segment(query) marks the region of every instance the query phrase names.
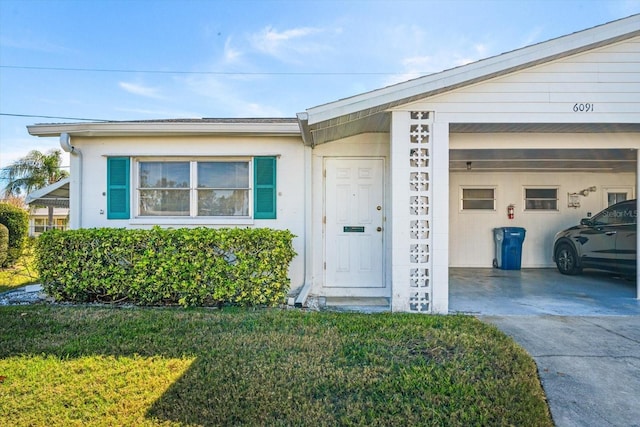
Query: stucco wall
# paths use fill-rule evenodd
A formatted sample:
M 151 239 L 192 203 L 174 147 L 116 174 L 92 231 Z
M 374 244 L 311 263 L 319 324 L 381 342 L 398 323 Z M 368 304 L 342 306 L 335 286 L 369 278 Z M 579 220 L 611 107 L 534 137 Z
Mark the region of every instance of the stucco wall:
M 172 137 L 113 137 L 73 138 L 73 145 L 81 151 L 83 160 L 82 171 L 82 189 L 81 224 L 82 228 L 101 227 L 149 228 L 156 224 L 165 227 L 190 227 L 197 226 L 220 227 L 230 226 L 249 227 L 268 227 L 278 229 L 288 229 L 297 236 L 294 241 L 294 247 L 298 254 L 290 268 L 291 287 L 293 291 L 302 286 L 304 278 L 304 204 L 303 200 L 304 188 L 304 147 L 301 140 L 295 137 L 185 136 Z M 240 157 L 261 156 L 278 156 L 277 169 L 277 220 L 235 220 L 231 221 L 207 219 L 171 218 L 135 218 L 136 204 L 132 188 L 131 210 L 132 218 L 127 220 L 109 220 L 106 215 L 107 209 L 106 191 L 107 177 L 107 156 L 129 156 L 134 158 L 144 156 L 191 156 L 195 157 L 236 156 Z

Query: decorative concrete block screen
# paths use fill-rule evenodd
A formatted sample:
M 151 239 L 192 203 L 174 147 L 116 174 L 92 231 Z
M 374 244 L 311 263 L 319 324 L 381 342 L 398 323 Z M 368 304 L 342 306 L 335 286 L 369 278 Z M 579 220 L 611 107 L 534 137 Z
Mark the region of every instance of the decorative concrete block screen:
M 431 245 L 430 230 L 430 141 L 432 118 L 429 112 L 410 112 L 409 145 L 408 149 L 409 159 L 409 219 L 408 223 L 409 231 L 409 312 L 431 312 L 431 291 L 429 275 L 430 271 L 430 249 Z
M 434 119 L 433 112 L 419 111 L 394 111 L 392 115 L 391 136 L 391 178 L 392 186 L 391 197 L 392 231 L 392 310 L 398 312 L 430 313 L 434 311 L 433 286 L 433 217 L 433 151 Z

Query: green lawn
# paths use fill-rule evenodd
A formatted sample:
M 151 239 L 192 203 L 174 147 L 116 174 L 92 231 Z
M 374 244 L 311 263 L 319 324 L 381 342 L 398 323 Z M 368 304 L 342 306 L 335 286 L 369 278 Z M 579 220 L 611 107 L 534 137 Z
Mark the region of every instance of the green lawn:
M 0 268 L 0 293 L 30 284 L 37 283 L 38 279 L 38 275 L 34 263 L 33 243 L 29 243 L 25 249 L 23 256 L 19 259 L 13 267 L 7 268 Z
M 37 305 L 24 307 L 0 307 L 0 419 L 15 426 L 132 425 L 444 425 L 448 426 L 493 425 L 553 426 L 537 376 L 535 364 L 519 346 L 494 328 L 471 317 L 382 314 L 371 315 L 283 310 L 108 308 Z

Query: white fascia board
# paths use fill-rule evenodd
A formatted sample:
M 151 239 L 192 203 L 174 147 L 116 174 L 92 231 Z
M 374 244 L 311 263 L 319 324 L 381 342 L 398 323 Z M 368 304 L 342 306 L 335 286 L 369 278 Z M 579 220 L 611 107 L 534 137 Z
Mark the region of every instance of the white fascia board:
M 407 98 L 449 87 L 458 87 L 466 82 L 478 81 L 480 79 L 497 75 L 504 71 L 521 68 L 529 64 L 538 64 L 565 56 L 585 50 L 592 46 L 604 45 L 608 42 L 640 36 L 640 14 L 609 23 L 526 47 L 451 69 L 330 103 L 307 109 L 309 125 L 388 104 Z
M 55 137 L 65 132 L 73 136 L 112 136 L 179 135 L 215 134 L 228 135 L 248 135 L 255 134 L 289 136 L 300 136 L 300 129 L 298 123 L 294 122 L 286 123 L 281 122 L 267 123 L 253 123 L 249 122 L 239 123 L 197 123 L 157 122 L 144 123 L 138 122 L 110 122 L 106 123 L 85 123 L 41 124 L 26 126 L 30 135 L 44 137 Z

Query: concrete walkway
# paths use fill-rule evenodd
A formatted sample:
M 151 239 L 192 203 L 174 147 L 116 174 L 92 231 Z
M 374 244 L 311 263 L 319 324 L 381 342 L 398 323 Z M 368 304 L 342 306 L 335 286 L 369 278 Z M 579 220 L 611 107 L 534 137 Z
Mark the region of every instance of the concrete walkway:
M 534 358 L 554 421 L 559 427 L 590 426 L 640 426 L 640 302 L 636 298 L 636 285 L 634 281 L 604 273 L 590 272 L 577 276 L 563 276 L 554 269 L 529 269 L 513 271 L 494 269 L 461 269 L 451 268 L 450 273 L 450 311 L 473 314 L 483 321 L 494 324 L 518 343 Z
M 0 306 L 13 305 L 27 305 L 46 301 L 48 298 L 44 293 L 40 284 L 34 284 L 21 287 L 2 293 L 0 293 Z

